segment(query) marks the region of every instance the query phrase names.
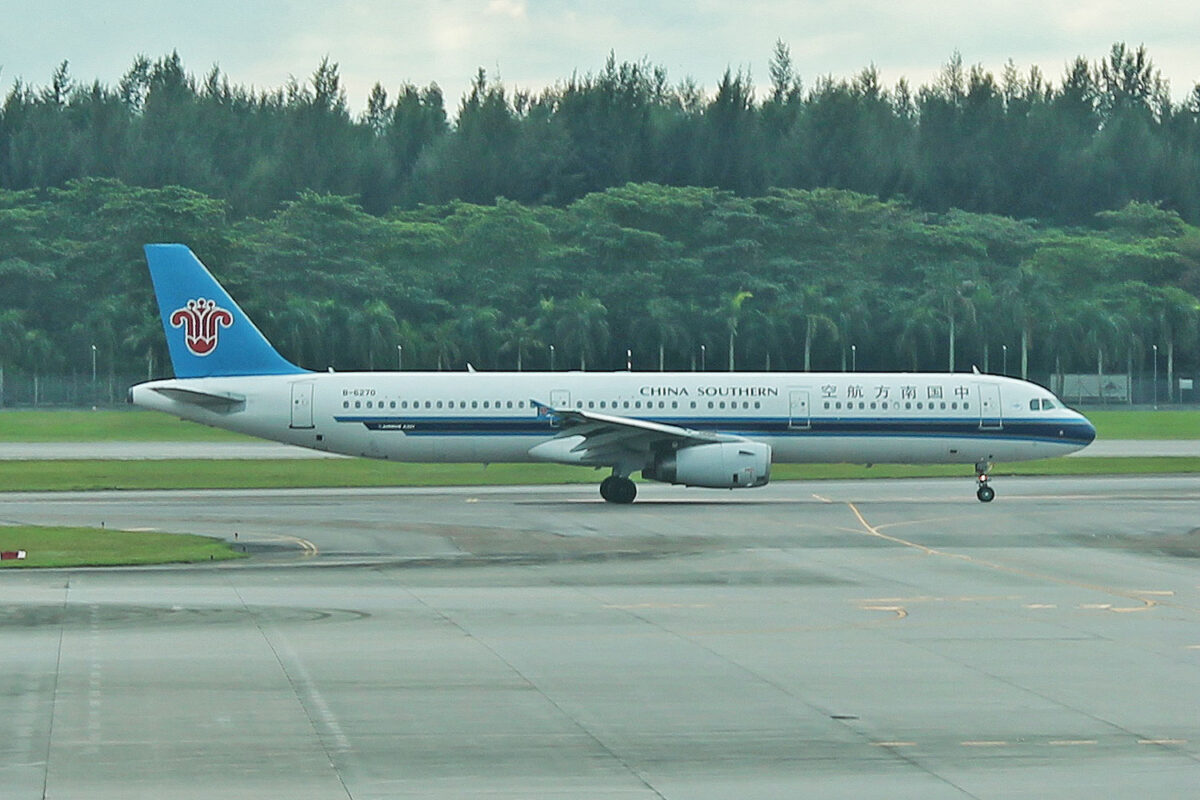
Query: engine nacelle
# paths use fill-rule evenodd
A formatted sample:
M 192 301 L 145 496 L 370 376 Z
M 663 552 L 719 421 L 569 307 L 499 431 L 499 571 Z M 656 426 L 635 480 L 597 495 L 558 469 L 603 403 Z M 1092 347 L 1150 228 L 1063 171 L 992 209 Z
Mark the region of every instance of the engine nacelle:
M 768 445 L 754 442 L 723 442 L 691 446 L 658 455 L 651 466 L 641 471 L 644 478 L 668 483 L 711 488 L 748 488 L 766 485 L 769 480 L 771 449 Z

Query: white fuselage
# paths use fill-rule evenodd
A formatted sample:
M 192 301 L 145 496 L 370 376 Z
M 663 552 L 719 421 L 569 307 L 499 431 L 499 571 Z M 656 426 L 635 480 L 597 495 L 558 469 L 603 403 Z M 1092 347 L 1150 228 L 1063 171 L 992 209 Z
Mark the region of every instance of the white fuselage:
M 559 434 L 554 417 L 539 413 L 536 403 L 740 436 L 770 445 L 774 462 L 969 463 L 1028 460 L 1063 455 L 1086 446 L 1095 436 L 1091 424 L 1040 386 L 1012 378 L 964 373 L 834 373 L 364 372 L 159 380 L 132 387 L 133 403 L 205 424 L 280 442 L 349 455 L 417 462 L 517 462 L 538 460 L 528 451 Z M 188 400 L 188 391 L 234 399 L 223 406 Z

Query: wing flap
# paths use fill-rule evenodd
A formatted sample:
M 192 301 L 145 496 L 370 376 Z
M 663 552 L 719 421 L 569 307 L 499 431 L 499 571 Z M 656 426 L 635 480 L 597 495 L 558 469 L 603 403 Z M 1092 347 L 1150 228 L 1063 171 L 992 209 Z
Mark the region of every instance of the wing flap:
M 655 450 L 672 448 L 676 449 L 702 443 L 742 441 L 742 436 L 695 430 L 653 421 L 576 409 L 557 409 L 534 400 L 533 404 L 540 414 L 556 419 L 561 429 L 554 438 L 531 449 L 529 454 L 538 459 L 574 464 L 613 465 L 647 460 Z

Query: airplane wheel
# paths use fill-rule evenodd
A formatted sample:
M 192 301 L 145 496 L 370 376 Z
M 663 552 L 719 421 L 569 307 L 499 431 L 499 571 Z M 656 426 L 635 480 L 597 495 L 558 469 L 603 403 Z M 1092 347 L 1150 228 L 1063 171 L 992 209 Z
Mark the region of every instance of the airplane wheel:
M 995 490 L 989 485 L 980 485 L 977 491 L 977 497 L 980 502 L 989 503 L 995 498 Z
M 606 501 L 618 504 L 628 504 L 633 502 L 637 492 L 636 485 L 631 479 L 615 476 L 611 476 L 602 481 L 600 488 L 601 495 Z

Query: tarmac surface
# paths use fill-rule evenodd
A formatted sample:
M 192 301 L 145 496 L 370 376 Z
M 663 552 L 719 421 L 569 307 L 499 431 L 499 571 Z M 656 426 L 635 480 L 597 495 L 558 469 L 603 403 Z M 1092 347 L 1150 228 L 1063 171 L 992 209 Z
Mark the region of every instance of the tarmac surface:
M 214 567 L 0 572 L 0 795 L 9 798 L 751 798 L 1177 798 L 1197 795 L 1200 773 L 1200 477 L 1001 479 L 995 503 L 979 504 L 969 475 L 961 479 L 780 483 L 746 493 L 645 486 L 632 507 L 604 505 L 590 486 L 387 490 L 133 492 L 0 495 L 0 521 L 192 531 L 233 538 L 255 557 Z

